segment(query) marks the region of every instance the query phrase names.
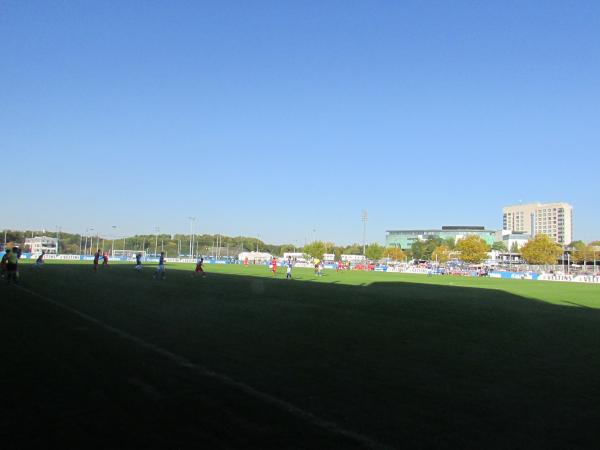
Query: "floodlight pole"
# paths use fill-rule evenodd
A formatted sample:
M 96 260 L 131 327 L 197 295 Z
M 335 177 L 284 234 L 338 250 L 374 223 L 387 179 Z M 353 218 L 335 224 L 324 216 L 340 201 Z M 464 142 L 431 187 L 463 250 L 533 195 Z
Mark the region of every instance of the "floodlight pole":
M 190 220 L 190 244 L 189 257 L 192 257 L 193 259 L 193 222 L 194 222 L 196 218 L 191 216 L 187 218 Z
M 155 257 L 157 254 L 157 241 L 158 237 L 159 227 L 155 227 Z
M 117 228 L 116 224 L 112 226 L 113 232 L 113 237 L 110 248 L 110 256 L 113 256 L 115 252 L 115 232 Z
M 361 219 L 363 222 L 363 255 L 365 255 L 366 251 L 366 229 L 368 218 L 368 212 L 364 209 L 362 213 Z

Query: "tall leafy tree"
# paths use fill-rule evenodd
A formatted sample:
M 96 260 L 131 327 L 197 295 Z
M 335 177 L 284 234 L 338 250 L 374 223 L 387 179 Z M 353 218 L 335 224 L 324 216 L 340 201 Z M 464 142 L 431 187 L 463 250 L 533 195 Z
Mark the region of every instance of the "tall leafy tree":
M 494 250 L 504 252 L 508 250 L 506 245 L 504 242 L 500 241 L 497 241 L 493 243 L 491 248 Z
M 521 254 L 526 261 L 531 264 L 555 264 L 559 256 L 562 252 L 562 248 L 553 240 L 548 236 L 544 234 L 537 234 L 535 237 L 524 245 L 521 250 Z
M 377 243 L 373 243 L 368 245 L 365 251 L 365 255 L 368 259 L 373 260 L 378 260 L 378 259 L 382 258 L 385 248 Z
M 571 244 L 572 247 L 575 247 L 572 250 L 572 257 L 573 261 L 586 265 L 588 261 L 594 261 L 594 245 L 588 245 L 580 241 L 578 241 L 575 245 Z
M 310 257 L 322 259 L 324 254 L 329 252 L 326 243 L 319 241 L 315 241 L 311 243 L 304 246 L 303 251 L 304 254 Z
M 385 257 L 390 259 L 394 261 L 401 261 L 405 260 L 406 256 L 406 255 L 402 250 L 401 248 L 397 247 L 389 247 L 384 250 L 383 255 Z
M 458 241 L 456 249 L 460 252 L 460 256 L 463 261 L 470 263 L 479 263 L 486 259 L 489 248 L 488 244 L 478 236 L 474 235 L 470 235 Z
M 442 263 L 443 263 L 447 262 L 450 258 L 450 250 L 447 246 L 443 244 L 435 248 L 432 254 L 431 259 L 432 261 L 436 261 Z
M 348 246 L 344 248 L 344 254 L 352 254 L 357 255 L 362 254 L 363 250 L 362 251 L 362 246 L 356 243 L 353 244 Z
M 447 237 L 449 238 L 444 239 L 443 245 L 447 247 L 450 250 L 454 250 L 456 246 L 456 242 L 455 238 L 451 237 Z
M 436 236 L 432 236 L 423 241 L 416 241 L 412 244 L 411 248 L 414 258 L 417 259 L 430 260 L 435 249 L 444 243 L 444 240 Z
M 411 246 L 411 253 L 413 258 L 416 259 L 425 259 L 424 256 L 426 249 L 426 245 L 424 241 L 416 240 L 418 241 L 413 242 Z
M 512 253 L 517 254 L 521 253 L 521 249 L 520 249 L 518 244 L 517 242 L 513 242 L 511 246 L 510 251 Z

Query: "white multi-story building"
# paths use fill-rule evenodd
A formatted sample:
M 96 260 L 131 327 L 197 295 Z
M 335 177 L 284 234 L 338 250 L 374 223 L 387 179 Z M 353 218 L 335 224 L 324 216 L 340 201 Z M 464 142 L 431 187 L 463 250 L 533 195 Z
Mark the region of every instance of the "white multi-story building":
M 26 238 L 24 243 L 25 247 L 29 247 L 31 254 L 39 254 L 43 251 L 47 254 L 57 254 L 58 244 L 58 240 L 59 239 L 45 236 L 39 236 L 41 237 Z
M 508 206 L 503 208 L 503 230 L 528 233 L 534 236 L 537 234 L 546 234 L 556 242 L 561 245 L 567 245 L 572 242 L 573 234 L 573 209 L 570 204 L 562 202 L 555 203 L 536 203 Z

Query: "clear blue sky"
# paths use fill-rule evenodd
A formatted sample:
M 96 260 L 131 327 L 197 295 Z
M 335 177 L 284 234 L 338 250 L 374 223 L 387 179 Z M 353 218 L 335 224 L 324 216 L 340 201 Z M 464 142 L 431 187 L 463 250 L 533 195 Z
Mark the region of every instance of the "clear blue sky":
M 15 171 L 4 185 L 2 228 L 57 228 L 79 233 L 90 225 L 109 236 L 116 224 L 116 234 L 151 233 L 156 226 L 169 233 L 189 231 L 188 216 L 197 216 L 196 232 L 253 235 L 269 242 L 302 242 L 313 237 L 346 244 L 362 240 L 361 210 L 369 210 L 368 240 L 383 242 L 386 229 L 436 227 L 447 224 L 477 224 L 500 229 L 502 206 L 523 201 L 568 201 L 575 206 L 575 239 L 600 239 L 598 188 L 600 136 L 600 1 L 271 1 L 165 2 L 155 1 L 4 1 L 0 6 L 0 149 L 4 169 Z

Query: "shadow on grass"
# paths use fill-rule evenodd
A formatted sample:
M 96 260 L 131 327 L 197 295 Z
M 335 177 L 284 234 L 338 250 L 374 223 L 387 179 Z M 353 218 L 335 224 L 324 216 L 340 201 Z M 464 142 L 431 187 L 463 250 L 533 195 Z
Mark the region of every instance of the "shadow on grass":
M 93 275 L 86 266 L 47 266 L 44 272 L 22 279 L 29 288 L 60 301 L 117 328 L 245 382 L 254 387 L 397 448 L 595 448 L 600 441 L 596 425 L 600 419 L 600 322 L 596 309 L 556 305 L 496 290 L 404 282 L 377 282 L 364 286 L 212 273 L 205 279 L 192 279 L 189 272 L 170 270 L 165 281 L 151 279 L 151 271 L 139 274 L 126 266 Z M 225 447 L 239 446 L 239 440 L 228 440 L 231 433 L 255 447 L 346 447 L 292 420 L 277 419 L 278 413 L 266 411 L 267 421 L 256 420 L 256 404 L 202 380 L 198 380 L 94 326 L 80 321 L 15 291 L 13 301 L 3 303 L 1 314 L 3 339 L 18 369 L 9 379 L 12 392 L 43 391 L 39 396 L 27 395 L 21 406 L 27 411 L 41 411 L 39 419 L 62 407 L 75 409 L 82 397 L 101 408 L 87 413 L 93 419 L 116 425 L 107 418 L 113 415 L 162 441 L 170 433 L 188 445 L 200 434 L 214 438 Z M 222 421 L 191 419 L 176 409 L 200 412 L 207 417 L 224 408 L 229 418 Z M 138 403 L 154 413 L 135 418 Z M 143 391 L 153 392 L 152 400 L 144 399 Z M 131 438 L 123 425 L 118 433 Z M 67 422 L 58 424 L 68 435 Z M 50 401 L 44 385 L 54 392 Z M 173 415 L 168 421 L 161 408 Z M 19 331 L 26 322 L 26 335 Z

